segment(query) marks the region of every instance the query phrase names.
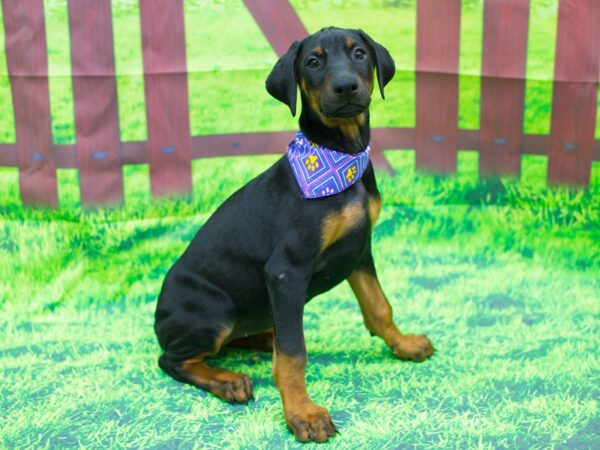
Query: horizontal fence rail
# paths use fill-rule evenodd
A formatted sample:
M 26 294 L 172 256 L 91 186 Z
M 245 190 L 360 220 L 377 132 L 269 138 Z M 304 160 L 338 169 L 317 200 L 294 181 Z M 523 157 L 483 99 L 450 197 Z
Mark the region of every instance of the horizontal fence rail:
M 192 159 L 228 156 L 245 156 L 267 154 L 282 154 L 295 135 L 296 130 L 271 132 L 254 132 L 197 136 L 190 138 Z M 372 140 L 378 144 L 372 149 L 371 157 L 374 162 L 383 157 L 382 151 L 390 149 L 399 150 L 410 150 L 416 147 L 416 128 L 389 127 L 371 129 Z M 537 134 L 522 134 L 519 155 L 548 155 L 550 151 L 551 139 L 549 135 Z M 147 142 L 143 141 L 120 142 L 121 161 L 123 165 L 148 163 Z M 77 168 L 76 144 L 54 144 L 52 148 L 56 168 Z M 459 129 L 457 136 L 457 148 L 461 150 L 474 151 L 481 151 L 480 130 Z M 0 144 L 0 166 L 18 167 L 16 144 Z M 593 160 L 600 161 L 600 140 L 595 140 Z M 381 164 L 375 166 L 381 169 L 388 167 Z
M 123 164 L 149 164 L 152 196 L 192 192 L 191 161 L 198 158 L 282 153 L 296 131 L 284 131 L 190 136 L 183 0 L 164 2 L 139 0 L 148 142 L 122 142 L 120 137 L 110 0 L 68 0 L 76 139 L 76 144 L 58 146 L 52 143 L 49 102 L 47 57 L 43 0 L 1 0 L 6 38 L 6 54 L 15 114 L 16 143 L 0 144 L 0 166 L 18 167 L 20 191 L 25 205 L 58 205 L 56 168 L 79 168 L 81 202 L 85 205 L 123 202 Z M 550 135 L 524 134 L 523 126 L 528 27 L 530 8 L 527 0 L 485 0 L 482 55 L 480 130 L 458 129 L 458 69 L 461 10 L 461 0 L 417 0 L 416 103 L 416 128 L 376 128 L 372 130 L 372 160 L 376 167 L 393 172 L 383 153 L 383 149 L 415 149 L 417 169 L 446 173 L 456 172 L 458 150 L 478 150 L 480 178 L 503 175 L 519 176 L 521 154 L 547 155 L 549 184 L 589 185 L 592 161 L 600 161 L 600 140 L 594 139 L 600 66 L 600 3 L 596 0 L 560 0 L 559 7 Z M 277 55 L 282 55 L 293 41 L 301 39 L 309 33 L 288 1 L 243 0 Z

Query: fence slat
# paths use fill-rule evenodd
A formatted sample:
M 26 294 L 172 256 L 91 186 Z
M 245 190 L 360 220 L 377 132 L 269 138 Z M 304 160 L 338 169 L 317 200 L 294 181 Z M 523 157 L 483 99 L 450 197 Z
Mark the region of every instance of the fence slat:
M 53 157 L 49 99 L 47 53 L 43 0 L 2 0 L 3 18 L 6 40 L 6 56 L 11 88 L 13 103 L 19 173 L 20 194 L 24 204 L 58 206 L 58 196 L 55 165 Z
M 520 0 L 486 0 L 484 8 L 484 22 L 481 89 L 481 100 L 479 170 L 481 179 L 491 175 L 510 174 L 516 176 L 520 174 L 521 146 L 524 111 L 525 81 L 529 8 L 529 2 Z
M 121 167 L 119 121 L 118 114 L 112 25 L 110 0 L 69 0 L 69 18 L 72 65 L 72 73 L 76 134 L 77 158 L 82 203 L 86 205 L 106 203 L 115 203 L 123 201 L 123 181 Z
M 278 56 L 282 55 L 286 52 L 293 41 L 302 39 L 309 34 L 294 9 L 287 0 L 243 0 L 246 6 L 263 32 Z
M 151 0 L 140 0 L 140 9 L 146 108 L 148 135 L 148 146 L 151 180 L 151 192 L 155 196 L 177 193 L 188 193 L 192 191 L 190 129 L 189 118 L 184 20 L 182 0 L 170 0 L 166 2 Z
M 559 7 L 553 91 L 548 178 L 549 183 L 566 183 L 587 186 L 590 180 L 591 164 L 593 153 L 597 103 L 597 90 L 600 65 L 600 3 L 596 0 L 560 0 Z
M 457 163 L 458 108 L 458 75 L 459 43 L 461 0 L 419 0 L 417 4 L 416 97 L 416 168 L 444 172 L 455 172 Z

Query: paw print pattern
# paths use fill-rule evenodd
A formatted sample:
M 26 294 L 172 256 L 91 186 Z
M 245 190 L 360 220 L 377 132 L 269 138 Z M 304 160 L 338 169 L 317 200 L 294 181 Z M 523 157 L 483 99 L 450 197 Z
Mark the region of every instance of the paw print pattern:
M 319 168 L 319 164 L 318 157 L 317 155 L 311 155 L 305 160 L 305 164 L 308 170 L 312 172 Z
M 346 172 L 345 175 L 346 180 L 349 182 L 351 181 L 355 178 L 357 174 L 357 170 L 356 166 L 352 165 L 354 166 L 349 167 Z

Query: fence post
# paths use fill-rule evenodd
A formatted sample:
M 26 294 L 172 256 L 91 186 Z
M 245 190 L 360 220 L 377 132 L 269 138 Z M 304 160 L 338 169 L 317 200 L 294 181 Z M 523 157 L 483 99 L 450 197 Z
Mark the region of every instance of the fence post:
M 461 4 L 460 0 L 418 0 L 417 7 L 416 89 L 416 168 L 439 172 L 455 172 L 457 164 L 458 120 L 458 71 Z
M 555 60 L 548 174 L 549 183 L 566 183 L 584 186 L 589 185 L 593 155 L 597 102 L 597 91 L 600 66 L 600 3 L 596 0 L 560 0 L 559 5 Z
M 13 102 L 19 174 L 20 193 L 24 204 L 58 206 L 58 196 L 55 165 L 52 147 L 52 137 L 49 100 L 47 53 L 43 0 L 2 0 L 3 18 L 6 40 L 6 55 Z
M 152 0 L 140 0 L 140 11 L 148 139 L 148 152 L 151 180 L 151 192 L 155 196 L 177 193 L 188 193 L 192 191 L 191 170 L 191 152 L 188 98 L 183 0 L 156 1 Z
M 68 6 L 69 16 L 76 137 L 77 159 L 81 193 L 82 204 L 114 203 L 123 201 L 123 182 L 121 168 L 119 121 L 117 106 L 117 99 L 111 9 L 110 0 L 69 0 Z
M 484 8 L 483 50 L 482 61 L 480 134 L 480 150 L 479 155 L 480 178 L 490 175 L 508 174 L 519 176 L 520 170 L 522 134 L 523 126 L 529 8 L 529 2 L 520 0 L 486 0 Z

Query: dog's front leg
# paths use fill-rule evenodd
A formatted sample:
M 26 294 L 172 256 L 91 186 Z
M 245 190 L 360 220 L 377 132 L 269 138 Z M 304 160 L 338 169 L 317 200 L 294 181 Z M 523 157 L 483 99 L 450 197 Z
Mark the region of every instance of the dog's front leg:
M 282 249 L 274 254 L 265 267 L 265 276 L 273 312 L 274 332 L 273 371 L 275 382 L 281 393 L 286 423 L 288 427 L 299 441 L 306 442 L 310 441 L 323 442 L 335 434 L 335 428 L 326 409 L 313 403 L 307 392 L 304 373 L 307 359 L 303 327 L 303 314 L 307 288 L 310 277 L 311 266 L 310 261 L 300 262 L 295 258 L 290 262 L 290 249 Z
M 430 357 L 435 352 L 429 339 L 424 335 L 401 334 L 393 320 L 392 309 L 384 294 L 377 277 L 369 245 L 364 259 L 356 270 L 348 277 L 348 281 L 359 302 L 366 327 L 372 334 L 381 337 L 398 358 L 420 362 Z

